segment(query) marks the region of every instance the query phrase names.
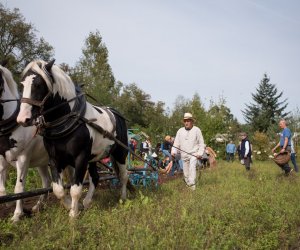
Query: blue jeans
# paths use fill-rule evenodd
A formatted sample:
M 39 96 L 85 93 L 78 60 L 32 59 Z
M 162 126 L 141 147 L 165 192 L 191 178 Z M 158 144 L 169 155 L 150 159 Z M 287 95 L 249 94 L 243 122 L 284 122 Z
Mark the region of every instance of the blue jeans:
M 180 167 L 179 171 L 183 172 L 183 163 L 182 159 L 179 159 L 178 162 Z
M 232 163 L 234 160 L 234 153 L 228 153 L 227 151 L 226 158 L 226 159 L 228 163 L 231 159 Z
M 291 153 L 291 160 L 295 170 L 295 172 L 299 172 L 299 171 L 296 161 L 296 154 L 295 153 Z
M 166 157 L 168 156 L 169 158 L 170 161 L 172 157 L 169 151 L 167 150 L 162 150 L 163 155 Z
M 168 176 L 173 176 L 175 172 L 175 171 L 178 167 L 178 161 L 174 160 L 173 159 L 172 167 L 170 173 L 169 172 Z

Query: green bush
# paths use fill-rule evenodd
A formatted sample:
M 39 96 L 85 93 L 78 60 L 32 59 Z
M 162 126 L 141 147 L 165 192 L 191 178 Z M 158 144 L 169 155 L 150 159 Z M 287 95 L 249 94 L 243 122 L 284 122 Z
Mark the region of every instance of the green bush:
M 269 159 L 269 155 L 271 154 L 270 146 L 268 137 L 265 133 L 259 132 L 258 131 L 254 133 L 252 144 L 253 142 L 253 156 L 256 160 L 263 161 Z

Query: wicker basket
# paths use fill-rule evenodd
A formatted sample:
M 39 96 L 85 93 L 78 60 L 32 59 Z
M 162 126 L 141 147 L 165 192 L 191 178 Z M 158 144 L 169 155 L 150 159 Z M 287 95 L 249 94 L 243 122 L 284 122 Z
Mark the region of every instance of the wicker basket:
M 277 154 L 274 158 L 275 159 L 273 159 L 276 164 L 280 165 L 284 165 L 288 163 L 290 159 L 290 153 L 287 151 L 285 151 L 285 152 Z

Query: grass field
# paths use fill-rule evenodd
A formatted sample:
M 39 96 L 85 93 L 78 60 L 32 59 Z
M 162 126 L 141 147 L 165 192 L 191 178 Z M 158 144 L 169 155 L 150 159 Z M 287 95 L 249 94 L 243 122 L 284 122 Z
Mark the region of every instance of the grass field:
M 117 190 L 97 190 L 92 208 L 82 212 L 77 220 L 71 221 L 68 216 L 68 212 L 57 202 L 49 204 L 44 210 L 30 218 L 25 218 L 17 224 L 12 224 L 8 218 L 0 222 L 0 249 L 300 249 L 300 177 L 296 174 L 286 177 L 273 162 L 254 162 L 253 167 L 250 172 L 246 172 L 243 166 L 238 163 L 219 162 L 216 170 L 204 170 L 200 172 L 196 191 L 192 191 L 186 188 L 181 178 L 165 183 L 156 190 L 139 189 L 135 197 L 131 197 L 124 203 L 119 202 Z

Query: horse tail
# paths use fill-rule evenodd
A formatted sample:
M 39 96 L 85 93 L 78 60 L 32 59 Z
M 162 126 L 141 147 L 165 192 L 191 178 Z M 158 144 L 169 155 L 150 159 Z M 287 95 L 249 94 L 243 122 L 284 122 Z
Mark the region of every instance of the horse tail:
M 99 182 L 99 174 L 98 174 L 96 162 L 90 162 L 89 165 L 88 170 L 90 175 L 92 179 L 92 181 L 95 187 L 96 188 Z
M 116 139 L 117 139 L 123 143 L 123 144 L 128 145 L 127 125 L 126 122 L 125 118 L 120 115 L 119 113 L 112 109 L 111 110 L 114 115 L 116 122 Z M 115 160 L 121 164 L 125 164 L 126 163 L 126 159 L 128 152 L 128 150 L 122 146 L 117 143 L 116 143 L 112 153 L 111 153 Z

